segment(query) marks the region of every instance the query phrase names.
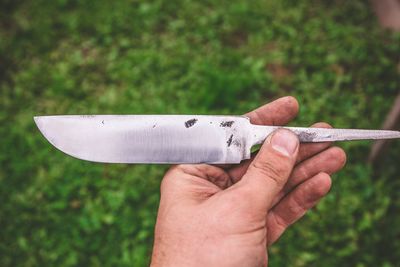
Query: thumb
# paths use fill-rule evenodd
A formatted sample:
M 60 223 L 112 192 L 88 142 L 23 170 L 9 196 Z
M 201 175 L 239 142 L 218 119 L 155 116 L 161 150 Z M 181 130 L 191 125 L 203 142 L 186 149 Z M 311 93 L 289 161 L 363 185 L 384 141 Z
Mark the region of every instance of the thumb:
M 290 175 L 294 166 L 298 152 L 299 146 L 299 141 L 297 136 L 289 130 L 279 129 L 271 134 L 266 140 L 245 174 L 237 185 L 239 190 L 241 189 L 245 191 L 249 201 L 251 202 L 253 207 L 258 208 L 262 211 L 266 211 L 271 208 L 273 199 L 282 189 Z

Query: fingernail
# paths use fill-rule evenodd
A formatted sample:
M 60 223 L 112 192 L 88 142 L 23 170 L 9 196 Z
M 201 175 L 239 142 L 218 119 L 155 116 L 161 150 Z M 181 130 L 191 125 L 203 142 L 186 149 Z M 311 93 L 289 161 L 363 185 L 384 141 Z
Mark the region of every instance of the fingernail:
M 271 139 L 271 144 L 273 149 L 287 156 L 291 156 L 296 150 L 298 146 L 299 142 L 298 137 L 293 133 L 288 130 L 277 130 L 273 135 Z

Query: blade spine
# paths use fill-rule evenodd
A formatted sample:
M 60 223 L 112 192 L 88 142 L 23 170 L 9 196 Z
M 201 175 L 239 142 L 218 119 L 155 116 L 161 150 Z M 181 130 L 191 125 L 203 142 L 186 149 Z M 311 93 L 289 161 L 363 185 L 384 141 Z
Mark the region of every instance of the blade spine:
M 50 117 L 55 118 L 59 117 L 60 118 L 92 118 L 105 116 L 108 117 L 150 117 L 154 116 L 161 117 L 185 117 L 189 116 L 214 117 L 221 117 L 244 118 L 249 119 L 249 117 L 242 115 L 231 115 L 199 114 L 97 114 L 93 115 L 77 114 L 73 114 L 71 115 L 41 115 L 33 116 L 34 120 L 44 118 L 48 118 Z

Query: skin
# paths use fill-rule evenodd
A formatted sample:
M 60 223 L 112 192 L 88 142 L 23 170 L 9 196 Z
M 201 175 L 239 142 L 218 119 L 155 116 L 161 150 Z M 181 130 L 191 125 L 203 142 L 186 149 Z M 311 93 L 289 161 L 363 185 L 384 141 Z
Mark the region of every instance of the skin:
M 343 150 L 328 143 L 306 144 L 299 144 L 296 135 L 286 130 L 279 130 L 269 136 L 259 151 L 252 158 L 238 165 L 213 166 L 204 164 L 198 165 L 177 165 L 170 168 L 161 183 L 161 197 L 155 232 L 155 237 L 151 267 L 168 266 L 251 266 L 268 266 L 267 248 L 275 243 L 288 227 L 298 220 L 327 194 L 331 186 L 330 175 L 342 168 L 347 160 Z M 247 114 L 253 124 L 266 125 L 285 125 L 297 115 L 299 106 L 294 97 L 284 97 L 263 106 Z M 331 127 L 325 123 L 316 123 L 313 127 Z

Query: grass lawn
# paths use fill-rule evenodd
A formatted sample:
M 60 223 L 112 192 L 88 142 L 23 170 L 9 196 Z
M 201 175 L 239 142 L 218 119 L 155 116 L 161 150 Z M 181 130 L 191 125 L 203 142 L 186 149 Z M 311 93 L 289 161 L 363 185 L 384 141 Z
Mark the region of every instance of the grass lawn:
M 336 127 L 357 128 L 379 128 L 400 88 L 400 36 L 380 29 L 367 1 L 282 0 L 160 1 L 131 1 L 3 0 L 0 6 L 0 266 L 144 266 L 148 264 L 159 197 L 159 183 L 167 166 L 97 164 L 76 160 L 56 150 L 41 136 L 32 119 L 34 115 L 75 114 L 241 114 L 281 96 L 292 95 L 298 98 L 301 106 L 299 117 L 292 125 L 307 126 L 316 121 L 327 121 Z M 348 153 L 348 163 L 344 170 L 334 176 L 332 191 L 322 203 L 286 233 L 270 251 L 270 266 L 398 266 L 400 259 L 400 172 L 399 161 L 400 141 L 392 144 L 380 167 L 374 168 L 365 163 L 371 142 L 353 142 L 340 144 Z

